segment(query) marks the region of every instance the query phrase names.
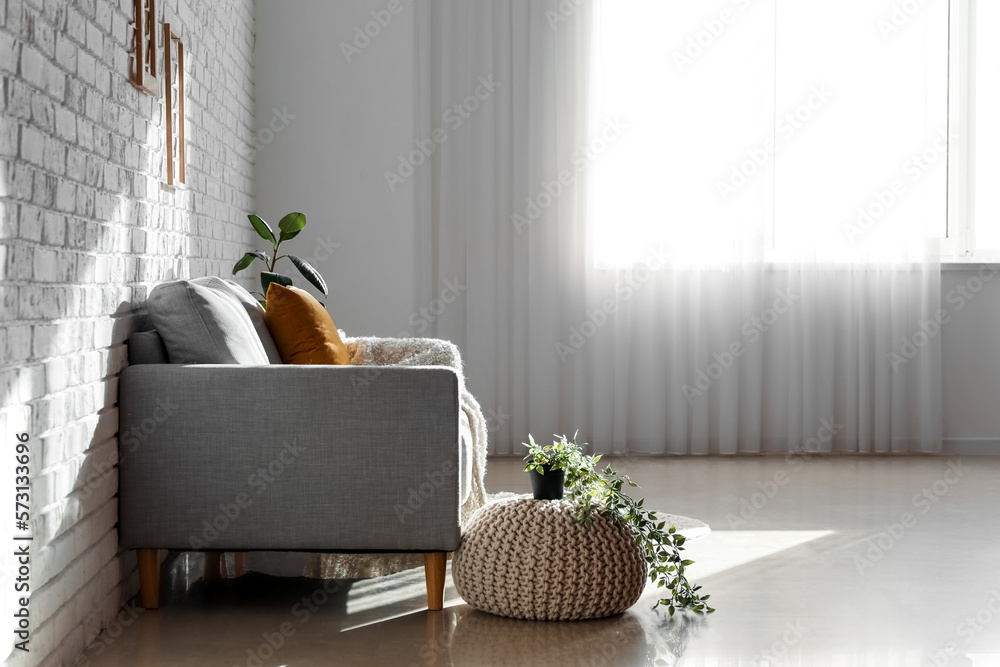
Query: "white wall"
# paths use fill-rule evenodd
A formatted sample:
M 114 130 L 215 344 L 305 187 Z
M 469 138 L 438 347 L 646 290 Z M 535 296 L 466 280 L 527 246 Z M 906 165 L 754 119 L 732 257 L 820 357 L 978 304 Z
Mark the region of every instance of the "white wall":
M 253 206 L 253 167 L 250 147 L 253 107 L 253 0 L 219 3 L 207 0 L 158 3 L 160 35 L 164 17 L 186 43 L 187 189 L 164 188 L 164 117 L 161 98 L 141 93 L 127 81 L 132 0 L 35 1 L 8 0 L 0 5 L 0 233 L 0 488 L 8 508 L 13 505 L 15 434 L 28 433 L 30 453 L 30 640 L 28 653 L 14 649 L 5 666 L 88 664 L 83 652 L 102 630 L 132 620 L 128 612 L 115 621 L 121 607 L 137 590 L 134 554 L 119 552 L 117 536 L 118 375 L 127 362 L 126 337 L 142 320 L 141 304 L 152 286 L 166 279 L 225 273 L 253 241 L 244 216 Z M 19 566 L 13 558 L 13 526 L 9 513 L 0 526 L 3 634 L 0 658 L 7 658 L 13 644 L 14 578 Z M 115 631 L 99 641 L 114 641 Z
M 413 307 L 415 199 L 410 181 L 390 195 L 382 173 L 396 166 L 399 154 L 413 149 L 415 95 L 413 57 L 415 23 L 411 0 L 400 0 L 401 11 L 348 65 L 339 45 L 353 40 L 356 29 L 373 20 L 371 13 L 387 9 L 390 0 L 366 0 L 349 3 L 312 2 L 264 3 L 258 6 L 257 79 L 257 127 L 265 128 L 274 108 L 286 107 L 298 116 L 260 152 L 257 165 L 257 199 L 259 211 L 273 218 L 298 207 L 309 215 L 308 241 L 329 233 L 342 245 L 331 259 L 319 266 L 333 287 L 329 305 L 337 325 L 351 332 L 386 335 L 405 330 Z M 960 312 L 944 301 L 949 292 L 976 274 L 949 268 L 943 274 L 942 300 L 952 318 L 943 331 L 945 437 L 951 446 L 985 445 L 1000 453 L 1000 279 L 989 282 Z
M 413 308 L 414 250 L 412 182 L 390 194 L 382 173 L 395 168 L 397 154 L 412 149 L 414 135 L 413 96 L 414 19 L 413 0 L 398 0 L 388 12 L 389 0 L 364 0 L 353 2 L 266 2 L 257 4 L 256 93 L 258 155 L 256 166 L 257 213 L 273 224 L 285 213 L 297 210 L 307 214 L 307 229 L 290 244 L 289 251 L 312 259 L 331 289 L 326 302 L 336 325 L 352 335 L 394 335 L 409 329 L 408 319 Z M 373 10 L 387 27 L 374 23 L 380 33 L 348 63 L 339 43 L 355 39 L 355 29 L 375 20 Z M 286 111 L 295 117 L 273 135 L 267 130 L 285 125 L 272 119 Z M 329 258 L 320 238 L 340 245 Z M 283 267 L 293 278 L 298 275 L 288 263 Z
M 969 451 L 978 450 L 1000 453 L 1000 273 L 982 283 L 978 281 L 980 266 L 975 265 L 958 269 L 947 268 L 942 274 L 942 307 L 951 318 L 942 329 L 944 385 L 944 425 L 946 445 Z M 991 275 L 992 269 L 1000 270 L 1000 266 L 994 265 L 985 270 L 983 275 Z M 972 291 L 982 284 L 979 293 Z

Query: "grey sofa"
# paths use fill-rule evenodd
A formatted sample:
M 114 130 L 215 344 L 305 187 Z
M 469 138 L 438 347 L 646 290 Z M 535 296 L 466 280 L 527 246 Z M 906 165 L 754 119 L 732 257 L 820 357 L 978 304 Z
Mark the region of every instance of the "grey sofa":
M 460 415 L 457 375 L 447 368 L 265 365 L 171 365 L 157 332 L 134 333 L 129 342 L 130 365 L 120 377 L 120 536 L 122 548 L 137 550 L 143 606 L 155 609 L 159 604 L 159 549 L 206 551 L 423 552 L 429 609 L 442 608 L 446 558 L 460 541 L 460 505 L 468 459 L 460 454 Z

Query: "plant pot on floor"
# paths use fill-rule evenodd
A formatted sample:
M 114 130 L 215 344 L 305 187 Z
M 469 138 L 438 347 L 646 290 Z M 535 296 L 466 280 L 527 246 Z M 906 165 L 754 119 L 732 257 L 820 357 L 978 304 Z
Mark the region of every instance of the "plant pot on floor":
M 529 470 L 529 475 L 532 487 L 533 497 L 538 500 L 559 500 L 563 498 L 563 489 L 565 478 L 565 470 L 552 470 L 550 465 L 543 465 L 544 474 L 540 473 L 536 469 Z

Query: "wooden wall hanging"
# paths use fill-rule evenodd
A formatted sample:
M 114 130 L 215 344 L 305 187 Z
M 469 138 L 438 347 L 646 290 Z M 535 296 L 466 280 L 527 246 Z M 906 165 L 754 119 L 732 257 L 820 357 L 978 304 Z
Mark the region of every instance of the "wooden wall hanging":
M 166 98 L 165 112 L 166 116 L 167 184 L 177 186 L 185 184 L 184 93 L 184 50 L 183 43 L 176 34 L 172 32 L 169 23 L 164 23 L 164 74 Z
M 132 83 L 138 88 L 152 95 L 159 95 L 159 90 L 157 78 L 156 21 L 155 0 L 134 0 L 134 35 L 133 54 L 134 68 L 132 72 Z

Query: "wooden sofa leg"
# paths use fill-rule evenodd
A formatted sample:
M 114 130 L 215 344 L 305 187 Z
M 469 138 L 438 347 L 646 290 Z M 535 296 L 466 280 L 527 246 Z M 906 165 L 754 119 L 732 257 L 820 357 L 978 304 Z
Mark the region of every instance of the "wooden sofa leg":
M 443 609 L 447 554 L 444 552 L 424 553 L 424 561 L 427 596 L 427 605 L 429 610 L 439 610 Z
M 158 549 L 137 549 L 137 557 L 140 580 L 140 590 L 142 602 L 145 609 L 155 609 L 159 608 L 160 586 L 160 566 Z
M 222 567 L 224 559 L 224 553 L 215 551 L 204 552 L 204 575 L 203 579 L 206 584 L 219 582 L 222 578 Z

